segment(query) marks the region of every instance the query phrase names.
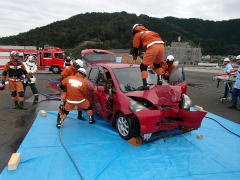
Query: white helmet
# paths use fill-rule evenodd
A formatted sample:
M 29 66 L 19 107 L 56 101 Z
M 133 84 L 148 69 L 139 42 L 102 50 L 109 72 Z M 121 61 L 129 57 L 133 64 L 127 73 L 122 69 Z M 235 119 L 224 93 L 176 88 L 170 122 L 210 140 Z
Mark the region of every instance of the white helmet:
M 132 32 L 135 33 L 135 28 L 138 26 L 142 26 L 142 24 L 134 24 L 132 28 Z
M 168 61 L 174 61 L 174 56 L 172 55 L 168 55 L 166 59 Z
M 30 55 L 28 56 L 26 61 L 35 61 L 36 59 L 36 57 L 32 55 Z
M 80 59 L 79 59 L 75 60 L 75 62 L 73 64 L 76 69 L 78 69 L 84 66 L 84 62 Z
M 230 59 L 228 58 L 224 58 L 224 62 L 230 62 Z
M 31 66 L 33 66 L 36 62 L 36 57 L 32 55 L 29 55 L 26 60 L 26 63 Z
M 240 60 L 240 56 L 239 54 L 236 58 L 236 60 Z
M 16 51 L 11 51 L 10 54 L 10 56 L 19 56 L 19 53 Z
M 77 71 L 84 75 L 85 77 L 86 75 L 86 70 L 83 68 L 79 68 Z

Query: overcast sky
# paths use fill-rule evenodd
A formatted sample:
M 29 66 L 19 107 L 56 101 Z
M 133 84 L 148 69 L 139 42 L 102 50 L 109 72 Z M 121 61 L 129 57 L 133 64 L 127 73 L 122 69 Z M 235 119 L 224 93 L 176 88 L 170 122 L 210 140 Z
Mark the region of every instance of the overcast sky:
M 207 20 L 224 20 L 240 18 L 240 0 L 116 0 L 51 0 L 0 0 L 0 37 L 15 35 L 21 32 L 25 32 L 32 29 L 46 25 L 55 21 L 67 19 L 72 16 L 82 13 L 91 12 L 118 12 L 125 11 L 130 13 L 134 13 L 138 15 L 143 14 L 154 17 L 162 18 L 168 16 L 172 16 L 180 18 L 199 18 Z

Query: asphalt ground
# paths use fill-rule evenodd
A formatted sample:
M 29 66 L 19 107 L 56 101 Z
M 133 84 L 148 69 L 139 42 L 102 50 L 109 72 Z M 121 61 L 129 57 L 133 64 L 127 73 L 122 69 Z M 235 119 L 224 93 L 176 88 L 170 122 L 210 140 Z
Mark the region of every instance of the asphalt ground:
M 40 95 L 40 102 L 36 105 L 32 105 L 32 94 L 29 86 L 26 91 L 26 100 L 25 104 L 26 110 L 13 109 L 13 103 L 10 99 L 10 94 L 8 90 L 0 91 L 0 173 L 4 167 L 7 163 L 12 153 L 16 152 L 18 148 L 31 126 L 33 122 L 36 117 L 38 111 L 42 109 L 47 110 L 57 110 L 59 103 L 58 101 L 46 100 L 46 98 Z M 213 113 L 235 122 L 240 123 L 240 111 L 226 108 L 232 104 L 230 102 L 222 103 L 219 100 L 219 98 L 222 94 L 224 87 L 222 83 L 219 89 L 216 86 L 216 81 L 212 81 L 213 73 L 199 72 L 195 72 L 185 71 L 186 78 L 189 83 L 188 94 L 192 99 L 193 103 L 191 104 L 202 106 L 205 110 Z M 56 93 L 55 91 L 47 87 L 48 81 L 41 80 L 37 82 L 37 86 L 40 91 L 48 94 L 51 93 Z M 60 77 L 59 75 L 49 74 L 36 74 L 37 78 L 46 78 L 55 79 Z
M 240 123 L 240 111 L 235 109 L 229 109 L 228 107 L 232 105 L 231 101 L 229 100 L 223 103 L 220 101 L 220 97 L 224 96 L 223 95 L 224 90 L 225 86 L 222 81 L 221 83 L 220 81 L 219 88 L 217 88 L 217 81 L 213 81 L 212 78 L 214 75 L 214 73 L 198 72 L 189 71 L 185 71 L 186 79 L 189 83 L 188 88 L 188 95 L 191 97 L 192 101 L 192 105 L 198 105 L 202 107 L 207 111 L 215 114 L 220 116 L 237 123 Z M 230 94 L 229 97 L 231 96 Z

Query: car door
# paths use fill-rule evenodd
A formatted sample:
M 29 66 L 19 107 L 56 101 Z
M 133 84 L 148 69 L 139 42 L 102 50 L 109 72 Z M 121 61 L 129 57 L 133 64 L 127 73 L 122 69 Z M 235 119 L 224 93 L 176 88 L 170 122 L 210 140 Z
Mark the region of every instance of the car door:
M 114 86 L 110 73 L 106 70 L 108 69 L 101 69 L 99 72 L 99 78 L 97 84 L 97 95 L 98 101 L 101 107 L 101 109 L 104 114 L 101 115 L 107 120 L 111 121 L 112 115 L 113 117 L 114 101 L 115 90 Z
M 112 97 L 107 88 L 108 87 L 108 83 L 105 72 L 103 68 L 98 66 L 99 67 L 96 66 L 91 68 L 88 78 L 91 84 L 89 85 L 92 86 L 93 92 L 92 90 L 93 93 L 91 102 L 94 109 L 100 116 L 107 120 L 109 120 L 112 114 L 113 114 L 112 111 L 113 102 Z

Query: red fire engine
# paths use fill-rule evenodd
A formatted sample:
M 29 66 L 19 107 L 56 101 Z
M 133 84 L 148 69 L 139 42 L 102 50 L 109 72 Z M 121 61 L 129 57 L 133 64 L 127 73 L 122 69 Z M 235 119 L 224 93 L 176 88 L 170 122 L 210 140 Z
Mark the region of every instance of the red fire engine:
M 15 51 L 19 52 L 20 57 L 21 58 L 19 59 L 24 61 L 27 56 L 31 54 L 31 55 L 35 55 L 37 58 L 37 62 L 38 70 L 42 71 L 44 70 L 48 70 L 53 72 L 54 73 L 60 73 L 61 71 L 64 67 L 64 52 L 62 49 L 58 48 L 52 48 L 36 50 L 38 49 L 34 46 L 0 46 L 0 70 L 2 70 L 4 65 L 10 60 L 10 53 L 11 51 Z

